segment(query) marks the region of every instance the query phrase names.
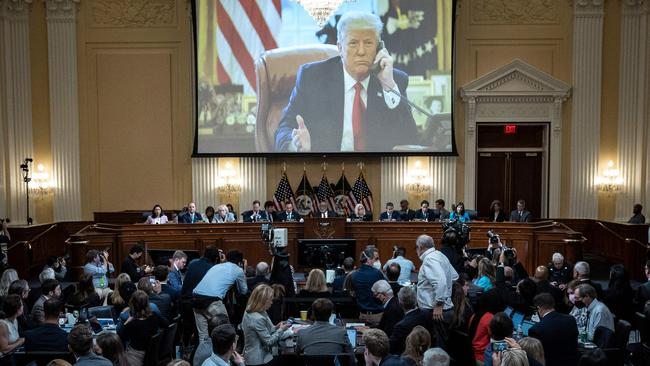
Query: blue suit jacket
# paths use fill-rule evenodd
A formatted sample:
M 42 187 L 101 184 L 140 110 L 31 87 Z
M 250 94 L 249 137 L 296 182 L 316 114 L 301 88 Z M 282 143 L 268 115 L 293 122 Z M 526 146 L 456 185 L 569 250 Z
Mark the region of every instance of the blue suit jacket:
M 344 80 L 342 59 L 338 56 L 327 60 L 305 64 L 300 67 L 294 88 L 275 135 L 275 151 L 288 151 L 291 143 L 291 134 L 293 129 L 297 128 L 296 116 L 301 114 L 311 137 L 311 149 L 315 152 L 336 152 L 340 150 L 343 129 L 344 95 Z M 363 132 L 366 143 L 366 151 L 379 152 L 392 149 L 394 145 L 419 144 L 416 126 L 410 108 L 403 98 L 395 109 L 389 109 L 385 102 L 381 85 L 377 77 L 371 75 L 368 83 L 366 110 L 364 115 Z M 406 91 L 408 84 L 408 76 L 402 71 L 394 69 L 393 76 L 401 94 L 406 97 Z
M 380 221 L 389 220 L 401 221 L 401 215 L 396 211 L 392 211 L 390 218 L 388 217 L 388 213 L 386 212 L 382 212 L 380 215 L 379 219 Z
M 189 212 L 186 212 L 178 216 L 178 222 L 181 223 L 194 223 L 201 222 L 203 221 L 203 217 L 199 212 L 195 212 L 194 219 L 194 221 L 192 221 Z
M 168 285 L 173 289 L 180 292 L 182 288 L 182 276 L 180 272 L 180 271 L 174 269 L 174 270 L 169 272 L 168 277 Z

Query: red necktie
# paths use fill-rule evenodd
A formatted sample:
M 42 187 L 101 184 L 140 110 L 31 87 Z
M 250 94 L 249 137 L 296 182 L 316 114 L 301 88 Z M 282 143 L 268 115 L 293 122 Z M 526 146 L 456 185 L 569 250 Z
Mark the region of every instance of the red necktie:
M 361 97 L 361 91 L 364 87 L 358 82 L 354 85 L 355 93 L 353 104 L 352 115 L 353 134 L 354 138 L 354 145 L 355 151 L 361 151 L 365 150 L 365 138 L 362 126 L 363 122 L 363 118 L 365 111 L 365 106 Z

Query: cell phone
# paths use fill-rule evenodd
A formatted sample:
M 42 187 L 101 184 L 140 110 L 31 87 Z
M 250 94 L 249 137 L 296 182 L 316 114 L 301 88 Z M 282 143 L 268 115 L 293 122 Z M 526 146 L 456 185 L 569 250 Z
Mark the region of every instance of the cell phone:
M 380 72 L 381 70 L 379 63 L 380 62 L 376 62 L 374 63 L 373 63 L 370 69 L 370 72 L 375 74 Z M 381 50 L 385 48 L 385 45 L 383 40 L 380 40 L 377 45 L 376 53 L 377 51 L 377 53 L 381 51 Z
M 156 284 L 156 280 L 155 276 L 149 276 L 149 282 L 153 285 L 155 285 Z
M 508 345 L 506 341 L 505 340 L 503 341 L 493 341 L 491 344 L 493 353 L 501 352 L 507 349 L 508 349 Z

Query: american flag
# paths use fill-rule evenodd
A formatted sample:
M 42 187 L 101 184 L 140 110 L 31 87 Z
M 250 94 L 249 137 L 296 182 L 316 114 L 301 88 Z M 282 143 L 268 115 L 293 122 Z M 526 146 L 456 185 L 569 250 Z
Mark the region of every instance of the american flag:
M 275 207 L 277 212 L 284 211 L 284 202 L 289 201 L 294 202 L 294 194 L 287 177 L 286 173 L 283 173 L 282 177 L 276 189 L 273 199 Z
M 350 200 L 353 207 L 360 203 L 365 207 L 366 211 L 373 212 L 372 198 L 372 194 L 362 173 L 360 173 L 353 187 L 349 194 Z
M 336 206 L 334 192 L 325 174 L 324 173 L 322 178 L 317 191 L 317 196 L 319 203 L 324 201 L 328 203 L 328 210 L 334 210 Z M 317 204 L 317 210 L 320 211 Z
M 244 85 L 244 94 L 253 94 L 256 88 L 256 80 L 254 62 L 264 51 L 277 48 L 279 32 L 282 24 L 281 11 L 281 0 L 203 0 L 207 1 L 216 1 L 217 25 L 216 37 L 217 53 L 217 76 L 220 84 L 237 84 Z

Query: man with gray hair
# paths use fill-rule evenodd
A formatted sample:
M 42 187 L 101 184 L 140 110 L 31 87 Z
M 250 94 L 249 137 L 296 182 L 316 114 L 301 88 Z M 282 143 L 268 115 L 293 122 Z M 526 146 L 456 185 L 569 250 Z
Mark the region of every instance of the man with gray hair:
M 573 278 L 578 281 L 582 284 L 588 284 L 592 286 L 596 291 L 598 297 L 601 298 L 603 297 L 603 290 L 601 285 L 595 282 L 590 279 L 590 264 L 584 261 L 580 261 L 575 264 L 573 272 Z
M 417 144 L 418 139 L 416 126 L 409 106 L 405 100 L 409 77 L 403 72 L 393 68 L 393 58 L 383 46 L 380 39 L 383 25 L 378 16 L 370 13 L 351 11 L 345 13 L 338 23 L 338 49 L 340 56 L 321 61 L 303 64 L 298 71 L 295 86 L 275 134 L 275 151 L 319 152 L 338 151 L 390 151 L 396 145 Z
M 552 261 L 548 264 L 549 276 L 549 280 L 551 284 L 558 287 L 563 291 L 566 286 L 566 284 L 572 280 L 573 270 L 573 266 L 566 262 L 564 257 L 561 253 L 557 252 L 552 255 Z
M 424 327 L 428 330 L 432 330 L 432 319 L 430 311 L 423 311 L 417 308 L 417 300 L 415 291 L 410 287 L 403 287 L 398 294 L 398 300 L 400 305 L 405 313 L 403 319 L 394 326 L 389 340 L 390 346 L 390 352 L 393 354 L 402 354 L 405 348 L 406 339 L 415 326 L 420 325 Z
M 575 317 L 579 333 L 586 331 L 588 340 L 593 341 L 595 330 L 601 326 L 611 330 L 612 334 L 615 330 L 614 325 L 614 319 L 612 314 L 606 305 L 597 299 L 597 293 L 593 286 L 586 284 L 581 284 L 576 289 L 574 293 L 574 307 L 569 314 Z M 604 345 L 598 345 L 600 348 Z
M 450 356 L 441 348 L 435 347 L 437 348 L 430 348 L 424 353 L 423 357 L 422 366 L 449 366 L 450 362 Z
M 371 289 L 375 298 L 383 304 L 384 310 L 378 326 L 379 329 L 381 329 L 390 337 L 393 327 L 404 317 L 404 313 L 397 299 L 394 295 L 392 288 L 386 280 L 379 280 L 373 284 Z
M 255 277 L 249 278 L 247 280 L 247 284 L 250 294 L 256 285 L 262 283 L 268 283 L 270 282 L 268 277 L 269 273 L 269 267 L 268 263 L 262 261 L 262 262 L 257 263 L 255 270 Z
M 434 322 L 444 322 L 447 327 L 453 319 L 453 303 L 451 298 L 453 281 L 457 280 L 459 276 L 445 255 L 441 252 L 435 249 L 433 238 L 427 235 L 420 235 L 416 241 L 416 251 L 422 263 L 422 265 L 418 274 L 417 295 L 418 305 L 421 310 L 429 312 L 432 316 Z M 437 345 L 442 346 L 445 339 L 443 334 L 436 334 Z

